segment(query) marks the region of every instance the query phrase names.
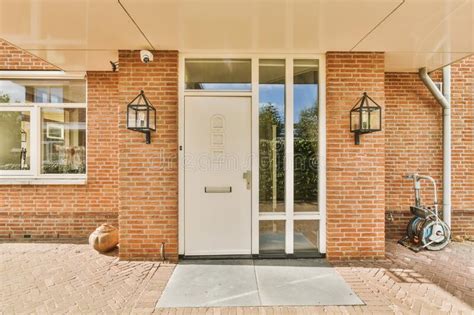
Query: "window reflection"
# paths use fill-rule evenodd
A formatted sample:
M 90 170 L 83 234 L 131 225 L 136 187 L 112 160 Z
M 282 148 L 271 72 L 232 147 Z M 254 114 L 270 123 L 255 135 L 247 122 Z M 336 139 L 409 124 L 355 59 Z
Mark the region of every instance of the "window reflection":
M 42 136 L 42 173 L 47 174 L 84 174 L 86 170 L 86 111 L 84 108 L 43 108 L 41 114 Z
M 0 111 L 0 170 L 30 170 L 30 111 Z
M 197 90 L 251 90 L 251 60 L 247 59 L 187 59 L 185 63 L 185 83 L 186 89 Z
M 36 80 L 20 79 L 18 80 L 0 80 L 0 97 L 8 98 L 8 103 L 85 103 L 86 93 L 85 80 Z
M 319 239 L 319 221 L 307 220 L 294 220 L 294 249 L 295 253 L 304 252 L 313 252 L 318 249 Z
M 285 221 L 281 220 L 279 221 L 266 220 L 260 221 L 259 232 L 259 247 L 260 253 L 280 253 L 285 251 Z
M 285 64 L 284 60 L 260 60 L 259 73 L 259 156 L 260 163 L 259 180 L 259 200 L 261 212 L 285 212 L 285 207 L 284 203 L 285 197 L 285 127 Z
M 293 111 L 294 117 L 294 212 L 318 211 L 317 203 L 318 203 L 318 60 L 294 60 L 294 85 L 293 89 L 294 97 L 294 107 Z

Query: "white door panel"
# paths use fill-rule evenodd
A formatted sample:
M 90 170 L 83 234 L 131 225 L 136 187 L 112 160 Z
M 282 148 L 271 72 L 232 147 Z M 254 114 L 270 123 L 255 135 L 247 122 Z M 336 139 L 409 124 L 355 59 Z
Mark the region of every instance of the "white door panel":
M 251 169 L 251 97 L 234 97 L 190 96 L 185 98 L 185 255 L 226 255 L 251 254 L 251 188 L 243 174 Z

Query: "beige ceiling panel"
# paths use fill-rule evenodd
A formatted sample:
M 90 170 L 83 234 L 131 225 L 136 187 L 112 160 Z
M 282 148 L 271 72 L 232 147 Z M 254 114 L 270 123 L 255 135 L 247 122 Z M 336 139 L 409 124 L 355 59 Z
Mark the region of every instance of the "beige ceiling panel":
M 450 52 L 474 52 L 474 15 L 473 0 L 411 0 L 405 2 L 400 8 L 361 43 L 356 50 L 364 51 L 377 50 L 396 52 L 437 52 L 441 53 Z
M 118 50 L 104 51 L 57 50 L 30 50 L 30 52 L 50 62 L 65 71 L 112 71 L 110 61 L 114 62 L 118 60 Z
M 180 1 L 168 0 L 122 0 L 122 2 L 144 31 L 155 47 L 188 51 L 212 50 L 223 51 L 287 52 L 324 52 L 328 50 L 349 50 L 379 22 L 399 4 L 402 0 L 271 0 L 184 0 Z
M 110 49 L 149 48 L 147 42 L 119 5 L 116 0 L 0 0 L 0 36 L 25 49 Z
M 144 0 L 121 0 L 128 12 L 132 15 L 156 49 L 203 50 L 230 50 L 235 51 L 244 50 L 248 51 L 252 49 L 252 37 L 253 17 L 252 3 L 248 1 L 211 1 L 207 0 L 201 1 L 188 1 L 160 0 L 156 1 Z
M 434 70 L 458 60 L 462 59 L 470 55 L 470 53 L 414 53 L 392 52 L 387 52 L 385 56 L 385 71 L 390 72 L 415 72 L 422 67 L 426 67 L 430 71 Z
M 319 36 L 324 51 L 349 51 L 380 22 L 403 1 L 399 0 L 365 0 L 361 1 L 339 0 L 327 1 L 322 1 L 321 8 L 321 28 Z

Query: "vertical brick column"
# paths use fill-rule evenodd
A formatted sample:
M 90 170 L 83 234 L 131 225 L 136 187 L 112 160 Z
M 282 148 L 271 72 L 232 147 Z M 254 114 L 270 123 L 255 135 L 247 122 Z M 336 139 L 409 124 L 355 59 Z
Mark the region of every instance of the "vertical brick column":
M 139 51 L 119 51 L 119 98 L 120 102 L 119 151 L 119 199 L 120 259 L 143 260 L 160 260 L 160 245 L 164 242 L 167 259 L 176 261 L 178 256 L 178 125 L 178 53 L 174 51 L 154 51 L 154 62 L 145 64 L 140 61 Z M 143 89 L 157 111 L 157 131 L 151 134 L 151 144 L 145 144 L 145 135 L 126 129 L 126 106 L 139 92 Z
M 338 260 L 360 258 L 383 258 L 385 253 L 384 242 L 385 175 L 384 166 L 384 156 L 385 146 L 384 131 L 385 127 L 382 123 L 383 131 L 361 136 L 361 145 L 354 145 L 354 135 L 350 132 L 349 111 L 365 91 L 384 108 L 384 54 L 372 52 L 366 53 L 350 53 L 328 52 L 327 57 L 327 257 L 332 260 Z

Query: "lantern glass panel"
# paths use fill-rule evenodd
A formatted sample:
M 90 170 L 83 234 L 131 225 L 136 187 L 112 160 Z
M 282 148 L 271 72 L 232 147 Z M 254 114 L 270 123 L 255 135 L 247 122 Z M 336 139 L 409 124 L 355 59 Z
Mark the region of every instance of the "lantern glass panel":
M 137 114 L 136 124 L 138 128 L 147 128 L 148 123 L 147 118 L 147 111 L 144 109 L 138 109 Z
M 361 130 L 365 131 L 370 129 L 369 120 L 369 110 L 366 108 L 361 108 L 362 113 L 361 118 Z
M 357 111 L 352 111 L 351 114 L 351 132 L 356 131 L 360 129 L 360 113 L 357 109 Z
M 149 128 L 152 130 L 156 130 L 156 111 L 155 109 L 151 109 L 149 113 Z
M 127 119 L 128 117 L 127 126 L 129 128 L 135 128 L 135 114 L 136 114 L 134 110 L 129 107 L 128 108 L 128 113 Z
M 381 112 L 379 108 L 371 108 L 370 119 L 370 129 L 373 130 L 380 130 L 381 128 L 380 123 L 381 119 Z

